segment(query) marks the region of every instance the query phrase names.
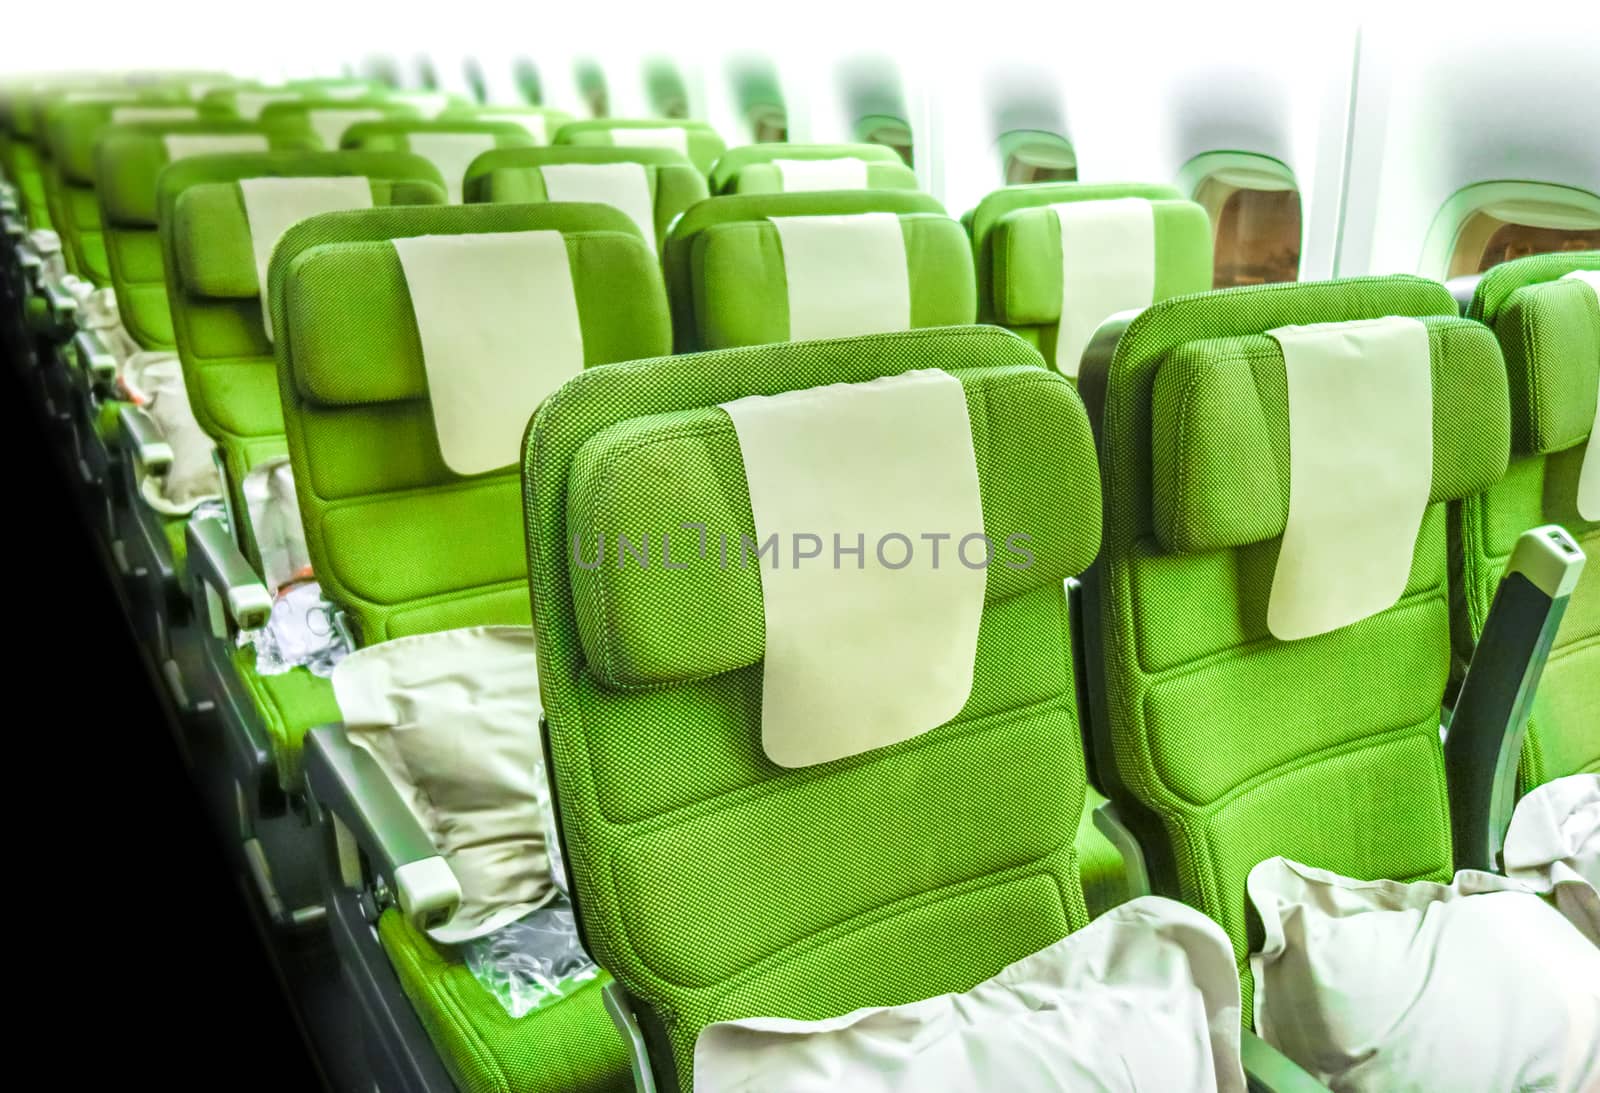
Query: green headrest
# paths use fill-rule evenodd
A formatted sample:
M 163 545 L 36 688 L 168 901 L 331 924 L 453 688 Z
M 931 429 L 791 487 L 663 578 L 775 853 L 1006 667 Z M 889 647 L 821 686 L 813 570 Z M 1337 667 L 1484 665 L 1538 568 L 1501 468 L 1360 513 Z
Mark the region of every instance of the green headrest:
M 399 257 L 388 240 L 424 235 L 522 231 L 561 231 L 567 242 L 587 364 L 631 358 L 630 346 L 655 347 L 669 341 L 669 325 L 655 257 L 625 214 L 606 206 L 566 203 L 367 210 L 328 214 L 303 222 L 285 235 L 274 255 L 271 270 L 275 332 L 280 345 L 288 345 L 295 389 L 303 399 L 325 406 L 356 406 L 424 399 L 427 393 L 426 374 L 416 322 Z
M 1570 448 L 1587 438 L 1594 421 L 1597 374 L 1600 369 L 1600 313 L 1593 290 L 1565 275 L 1578 270 L 1600 271 L 1600 252 L 1589 251 L 1536 256 L 1505 263 L 1490 270 L 1481 279 L 1468 315 L 1490 325 L 1500 340 L 1508 371 L 1514 451 L 1524 454 L 1549 454 Z
M 286 152 L 209 158 L 180 163 L 160 178 L 160 190 L 167 191 L 169 181 L 175 185 L 172 218 L 179 281 L 189 293 L 199 297 L 249 299 L 260 293 L 247 217 L 238 181 L 243 178 L 365 176 L 372 180 L 374 205 L 438 204 L 444 201 L 444 190 L 436 168 L 420 157 L 394 152 Z
M 607 687 L 630 688 L 706 677 L 755 663 L 764 656 L 764 612 L 759 571 L 738 565 L 740 536 L 755 537 L 743 461 L 731 421 L 716 405 L 734 398 L 893 375 L 912 368 L 941 368 L 960 378 L 966 388 L 987 533 L 998 550 L 1012 535 L 1025 535 L 1034 561 L 1026 568 L 990 565 L 986 597 L 990 603 L 1060 581 L 1088 567 L 1100 542 L 1099 478 L 1087 418 L 1075 391 L 1018 338 L 995 328 L 955 327 L 866 337 L 738 349 L 613 366 L 605 379 L 575 378 L 561 391 L 560 401 L 602 399 L 604 390 L 652 391 L 656 412 L 617 422 L 590 435 L 575 458 L 566 488 L 565 539 L 589 558 L 600 535 L 614 555 L 618 535 L 651 542 L 653 565 L 569 566 L 571 591 L 588 670 Z M 671 535 L 672 561 L 683 569 L 660 566 L 662 535 Z M 683 523 L 705 524 L 708 548 L 698 554 L 698 530 L 684 530 Z M 721 537 L 726 535 L 732 559 L 726 568 L 719 561 Z
M 696 345 L 710 350 L 786 341 L 791 337 L 786 266 L 777 227 L 767 219 L 709 225 L 696 235 L 691 254 L 691 285 Z M 905 242 L 912 328 L 973 323 L 976 312 L 975 287 L 967 238 L 958 222 L 938 213 L 911 213 L 898 215 Z
M 785 192 L 782 172 L 774 163 L 752 164 L 741 170 L 725 193 L 756 194 Z M 920 185 L 914 171 L 900 162 L 890 163 L 873 162 L 866 165 L 866 189 L 918 189 Z
M 471 104 L 451 107 L 438 116 L 437 120 L 476 119 L 490 120 L 503 117 L 537 117 L 543 119 L 545 139 L 542 143 L 548 145 L 560 129 L 574 120 L 570 113 L 547 107 L 519 105 Z
M 1281 346 L 1264 332 L 1285 325 L 1348 321 L 1378 317 L 1388 313 L 1365 305 L 1358 295 L 1340 292 L 1347 286 L 1373 284 L 1367 281 L 1264 286 L 1169 300 L 1152 320 L 1176 335 L 1159 360 L 1151 401 L 1151 474 L 1155 532 L 1165 549 L 1179 553 L 1201 553 L 1274 539 L 1285 531 L 1289 500 L 1289 435 L 1286 370 Z M 1481 491 L 1500 479 L 1508 463 L 1510 429 L 1503 361 L 1493 335 L 1480 324 L 1451 315 L 1449 303 L 1440 300 L 1440 312 L 1413 314 L 1428 327 L 1433 391 L 1433 502 L 1453 500 Z M 1230 302 L 1254 303 L 1240 293 L 1276 292 L 1271 317 L 1243 323 L 1207 322 L 1225 313 Z M 1199 312 L 1194 338 L 1182 336 L 1184 322 Z M 1234 326 L 1235 331 L 1208 336 L 1207 327 Z M 1239 325 L 1255 326 L 1255 332 L 1237 331 Z M 1308 306 L 1294 309 L 1296 297 Z
M 718 194 L 733 192 L 734 184 L 744 170 L 755 165 L 766 165 L 777 159 L 800 160 L 855 158 L 873 164 L 905 166 L 896 151 L 884 145 L 867 143 L 806 144 L 764 143 L 731 148 L 718 159 L 711 172 L 709 180 L 712 191 Z
M 409 151 L 407 139 L 412 134 L 442 133 L 447 134 L 480 134 L 494 137 L 498 148 L 514 148 L 534 145 L 532 137 L 516 123 L 505 121 L 489 121 L 456 116 L 442 119 L 428 120 L 409 118 L 391 118 L 357 123 L 345 132 L 341 146 L 346 149 L 386 151 Z
M 420 120 L 420 114 L 411 106 L 385 98 L 367 97 L 346 99 L 313 98 L 271 103 L 264 107 L 258 120 L 263 125 L 281 129 L 299 136 L 308 136 L 322 146 L 322 140 L 311 123 L 312 111 L 376 111 L 389 118 L 404 118 Z
M 199 107 L 181 102 L 140 100 L 116 102 L 77 102 L 65 104 L 50 112 L 49 123 L 51 154 L 67 183 L 92 187 L 95 183 L 95 148 L 106 129 L 111 125 L 156 122 L 163 124 L 199 120 Z M 127 114 L 126 118 L 118 118 L 118 113 Z
M 1133 197 L 1141 197 L 1154 201 L 1183 199 L 1185 195 L 1173 186 L 1147 183 L 1100 183 L 1050 182 L 1007 186 L 985 196 L 967 216 L 975 248 L 980 258 L 980 269 L 984 267 L 982 252 L 996 224 L 1007 214 L 1018 210 L 1077 200 L 1096 200 Z
M 665 227 L 675 215 L 708 196 L 704 175 L 682 154 L 670 149 L 593 146 L 548 146 L 497 150 L 475 159 L 467 174 L 464 191 L 466 202 L 545 202 L 546 192 L 539 169 L 545 166 L 571 164 L 637 163 L 644 167 L 656 204 L 659 236 L 665 237 Z M 665 220 L 660 217 L 664 209 L 672 210 Z
M 838 215 L 871 212 L 944 215 L 944 208 L 931 195 L 915 190 L 867 190 L 780 194 L 731 195 L 715 197 L 696 203 L 674 224 L 664 246 L 663 261 L 669 295 L 673 302 L 676 339 L 680 351 L 699 347 L 694 336 L 695 311 L 692 272 L 693 255 L 700 235 L 716 225 L 763 220 L 773 216 Z
M 1010 327 L 1055 324 L 1061 320 L 1063 261 L 1059 220 L 1049 207 L 1027 207 L 1005 213 L 994 223 L 987 252 L 985 316 Z M 1182 199 L 1152 199 L 1155 236 L 1154 299 L 1207 291 L 1211 287 L 1213 248 L 1209 218 L 1201 205 Z M 1067 200 L 1084 200 L 1081 191 Z
M 708 123 L 698 121 L 606 119 L 569 122 L 554 134 L 553 143 L 560 145 L 591 145 L 629 147 L 629 130 L 674 128 L 686 130 L 687 156 L 702 173 L 708 174 L 717 160 L 727 150 L 723 139 Z
M 157 225 L 157 178 L 169 162 L 165 138 L 169 136 L 208 136 L 259 135 L 267 137 L 269 149 L 276 151 L 310 150 L 307 141 L 278 134 L 249 122 L 208 120 L 167 124 L 146 124 L 114 127 L 106 131 L 98 146 L 96 158 L 96 187 L 108 225 L 153 228 Z

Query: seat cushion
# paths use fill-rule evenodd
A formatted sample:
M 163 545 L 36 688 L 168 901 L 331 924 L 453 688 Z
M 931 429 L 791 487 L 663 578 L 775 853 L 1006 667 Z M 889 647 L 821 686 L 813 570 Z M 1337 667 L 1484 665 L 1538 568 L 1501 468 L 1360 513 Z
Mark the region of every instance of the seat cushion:
M 316 726 L 341 721 L 341 715 L 329 680 L 315 676 L 305 668 L 297 667 L 278 675 L 261 675 L 256 669 L 254 648 L 246 645 L 235 652 L 234 661 L 241 680 L 249 692 L 269 738 L 280 783 L 286 790 L 297 785 L 301 776 L 301 747 L 306 732 Z
M 1093 918 L 1127 901 L 1130 897 L 1122 858 L 1114 846 L 1093 823 L 1093 812 L 1107 800 L 1093 788 L 1089 786 L 1075 842 L 1082 885 L 1089 914 Z
M 463 960 L 410 926 L 396 910 L 390 908 L 379 919 L 378 933 L 408 996 L 456 1085 L 466 1093 L 591 1093 L 632 1089 L 632 1076 L 623 1044 L 603 1006 L 601 991 L 608 979 L 602 974 L 573 993 L 514 1020 L 472 974 Z

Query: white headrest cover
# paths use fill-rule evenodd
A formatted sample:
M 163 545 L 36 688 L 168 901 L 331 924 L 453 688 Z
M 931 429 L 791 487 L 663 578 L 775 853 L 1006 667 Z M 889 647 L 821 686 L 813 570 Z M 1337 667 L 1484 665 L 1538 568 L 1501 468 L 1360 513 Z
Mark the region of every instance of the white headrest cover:
M 219 154 L 235 154 L 268 151 L 269 141 L 265 134 L 165 134 L 162 139 L 169 162 L 193 156 Z
M 116 106 L 111 110 L 110 119 L 114 124 L 128 124 L 148 122 L 162 122 L 195 120 L 198 115 L 197 108 L 192 106 L 174 106 L 164 107 L 142 106 Z
M 864 189 L 868 186 L 868 164 L 855 156 L 806 160 L 778 159 L 771 161 L 779 172 L 783 192 L 795 192 Z
M 785 269 L 790 321 L 789 339 L 795 341 L 907 330 L 911 326 L 909 277 L 903 232 L 896 213 L 869 213 L 832 216 L 771 217 L 779 235 Z
M 453 204 L 461 204 L 465 174 L 472 161 L 478 156 L 493 149 L 497 144 L 493 134 L 477 133 L 415 132 L 408 135 L 407 142 L 410 151 L 427 159 L 439 169 L 445 185 L 448 201 Z
M 664 148 L 687 154 L 688 150 L 688 131 L 682 127 L 663 126 L 659 127 L 625 127 L 611 130 L 612 144 L 618 146 Z
M 297 222 L 322 213 L 372 207 L 371 183 L 364 177 L 329 177 L 325 178 L 254 178 L 240 180 L 239 184 L 251 236 L 264 322 L 268 338 L 273 338 L 269 307 L 268 272 L 273 251 L 284 233 Z
M 1430 496 L 1433 470 L 1433 417 L 1428 328 L 1415 318 L 1390 317 L 1372 320 L 1281 328 L 1268 332 L 1282 347 L 1287 371 L 1290 483 L 1288 515 L 1268 605 L 1267 627 L 1279 640 L 1294 640 L 1333 631 L 1389 608 L 1402 596 L 1411 570 L 1417 537 Z
M 559 164 L 540 167 L 548 200 L 555 202 L 588 202 L 608 205 L 622 211 L 636 224 L 653 253 L 657 248 L 654 221 L 654 203 L 645 166 L 637 163 L 612 163 L 608 164 Z
M 1051 206 L 1058 218 L 1063 262 L 1063 291 L 1054 364 L 1063 375 L 1077 376 L 1083 352 L 1101 323 L 1118 312 L 1148 307 L 1154 299 L 1154 218 L 1151 203 L 1141 197 L 1062 203 Z
M 1585 521 L 1600 522 L 1600 389 L 1596 390 L 1596 413 L 1586 445 L 1578 482 L 1576 506 L 1579 514 Z M 1580 270 L 1569 273 L 1565 277 L 1584 283 L 1595 296 L 1596 307 L 1600 309 L 1600 271 Z
M 307 110 L 308 123 L 326 150 L 339 151 L 344 133 L 352 126 L 360 122 L 382 120 L 385 116 L 381 110 L 373 109 L 328 108 Z
M 446 465 L 458 475 L 473 475 L 503 468 L 519 460 L 525 427 L 543 398 L 584 368 L 583 338 L 565 239 L 557 230 L 419 237 L 395 240 L 417 323 L 440 451 Z
M 776 555 L 760 561 L 766 633 L 762 709 L 764 753 L 784 767 L 809 766 L 892 744 L 933 729 L 956 716 L 970 695 L 986 581 L 984 567 L 972 568 L 958 556 L 961 542 L 985 527 L 964 388 L 958 380 L 939 370 L 921 370 L 858 384 L 839 384 L 775 396 L 753 396 L 722 405 L 736 429 L 748 482 L 757 544 L 775 536 Z M 940 534 L 947 535 L 937 559 L 931 548 Z

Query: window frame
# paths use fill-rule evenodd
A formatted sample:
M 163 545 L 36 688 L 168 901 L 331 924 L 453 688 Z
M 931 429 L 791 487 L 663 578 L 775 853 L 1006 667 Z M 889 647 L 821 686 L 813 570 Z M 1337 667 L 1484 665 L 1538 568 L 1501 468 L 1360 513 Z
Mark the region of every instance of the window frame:
M 1281 160 L 1266 154 L 1233 150 L 1216 150 L 1195 155 L 1179 170 L 1178 185 L 1190 198 L 1205 208 L 1211 227 L 1214 260 L 1222 214 L 1230 198 L 1247 189 L 1256 192 L 1294 192 L 1299 204 L 1299 235 L 1294 275 L 1291 281 L 1273 283 L 1297 283 L 1301 276 L 1306 245 L 1307 221 L 1303 191 L 1293 170 Z M 1223 201 L 1214 207 L 1201 199 L 1205 185 L 1216 179 L 1231 187 Z M 1223 268 L 1221 263 L 1213 263 L 1216 269 Z
M 1600 195 L 1575 186 L 1527 180 L 1492 180 L 1470 184 L 1457 190 L 1444 202 L 1432 220 L 1425 239 L 1418 273 L 1443 280 L 1450 277 L 1468 228 L 1481 215 L 1491 216 L 1502 224 L 1513 224 L 1534 228 L 1566 230 L 1600 230 Z M 1482 259 L 1482 248 L 1492 236 L 1492 230 L 1479 247 L 1468 275 L 1476 275 Z

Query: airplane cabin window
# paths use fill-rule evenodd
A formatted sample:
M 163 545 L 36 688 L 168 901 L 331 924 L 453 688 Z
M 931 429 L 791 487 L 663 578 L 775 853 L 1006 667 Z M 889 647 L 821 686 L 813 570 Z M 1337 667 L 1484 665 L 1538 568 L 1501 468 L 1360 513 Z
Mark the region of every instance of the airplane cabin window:
M 1483 272 L 1500 263 L 1531 255 L 1556 252 L 1600 249 L 1600 218 L 1575 217 L 1564 223 L 1529 224 L 1502 219 L 1491 211 L 1484 210 L 1473 214 L 1463 225 L 1452 255 L 1448 275 L 1452 277 Z
M 787 115 L 781 106 L 767 105 L 756 105 L 748 110 L 753 139 L 754 143 L 779 143 L 786 142 L 788 138 Z
M 1056 134 L 1037 130 L 1018 130 L 1004 134 L 999 141 L 1005 185 L 1034 183 L 1076 181 L 1078 173 L 1074 149 L 1068 141 Z
M 1293 175 L 1286 165 L 1264 156 L 1239 153 L 1214 153 L 1197 157 L 1184 167 L 1180 177 L 1189 183 L 1194 200 L 1205 208 L 1213 224 L 1215 289 L 1255 284 L 1290 282 L 1298 280 L 1302 234 L 1302 200 Z
M 908 167 L 915 167 L 914 156 L 913 135 L 909 126 L 904 120 L 884 115 L 872 115 L 861 119 L 857 124 L 857 134 L 860 140 L 890 147 L 897 153 Z
M 513 77 L 515 84 L 525 101 L 532 105 L 540 105 L 543 101 L 541 81 L 537 67 L 528 57 L 516 59 L 513 66 Z
M 649 66 L 646 76 L 647 91 L 652 111 L 658 117 L 668 119 L 686 119 L 690 117 L 689 98 L 688 91 L 682 76 L 676 67 L 665 61 L 657 61 Z
M 743 56 L 734 59 L 730 65 L 729 72 L 736 94 L 739 107 L 748 125 L 751 143 L 782 143 L 788 140 L 788 114 L 776 71 L 770 62 L 758 57 Z
M 482 64 L 475 58 L 468 58 L 464 61 L 463 68 L 466 81 L 475 100 L 480 103 L 488 102 L 488 82 Z
M 437 70 L 432 60 L 426 57 L 420 57 L 417 62 L 417 73 L 420 84 L 423 89 L 431 91 L 438 90 L 440 85 Z
M 580 95 L 594 118 L 610 117 L 608 88 L 604 73 L 597 63 L 591 60 L 580 61 L 576 69 L 576 77 Z

